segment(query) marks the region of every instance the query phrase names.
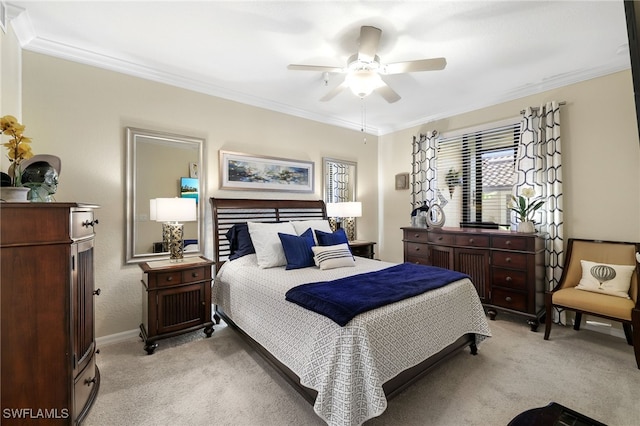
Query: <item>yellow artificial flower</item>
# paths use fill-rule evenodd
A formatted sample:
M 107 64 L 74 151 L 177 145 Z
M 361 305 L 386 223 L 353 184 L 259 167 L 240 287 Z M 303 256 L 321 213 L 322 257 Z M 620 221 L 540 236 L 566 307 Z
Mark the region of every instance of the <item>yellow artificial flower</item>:
M 15 116 L 7 115 L 0 118 L 0 132 L 11 137 L 11 139 L 2 145 L 8 150 L 7 157 L 11 163 L 10 170 L 10 174 L 14 180 L 14 185 L 19 186 L 19 175 L 21 172 L 19 166 L 22 161 L 30 158 L 34 155 L 31 148 L 31 138 L 24 136 L 25 125 L 19 123 Z

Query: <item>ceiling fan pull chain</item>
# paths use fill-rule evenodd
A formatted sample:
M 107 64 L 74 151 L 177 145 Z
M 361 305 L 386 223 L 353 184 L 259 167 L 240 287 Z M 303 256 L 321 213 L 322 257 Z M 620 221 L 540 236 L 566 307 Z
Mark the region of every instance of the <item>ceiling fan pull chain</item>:
M 366 139 L 366 108 L 365 99 L 361 97 L 361 122 L 362 120 L 361 129 L 362 134 L 363 132 L 364 138 L 364 142 L 366 145 L 367 140 Z

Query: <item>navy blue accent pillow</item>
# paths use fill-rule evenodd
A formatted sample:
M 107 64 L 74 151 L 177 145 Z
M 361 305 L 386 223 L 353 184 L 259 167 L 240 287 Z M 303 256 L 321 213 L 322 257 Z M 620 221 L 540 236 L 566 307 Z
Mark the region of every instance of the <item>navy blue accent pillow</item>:
M 315 232 L 319 247 L 320 246 L 328 246 L 341 244 L 346 243 L 348 244 L 348 240 L 344 229 L 341 228 L 332 233 L 329 233 L 317 230 Z
M 311 230 L 308 230 L 299 236 L 281 233 L 277 233 L 280 238 L 285 256 L 287 260 L 286 270 L 303 268 L 315 266 L 314 255 L 311 247 L 315 245 L 315 244 Z
M 250 236 L 247 223 L 240 223 L 232 226 L 225 235 L 230 243 L 230 253 L 229 260 L 233 260 L 246 255 L 256 253 Z

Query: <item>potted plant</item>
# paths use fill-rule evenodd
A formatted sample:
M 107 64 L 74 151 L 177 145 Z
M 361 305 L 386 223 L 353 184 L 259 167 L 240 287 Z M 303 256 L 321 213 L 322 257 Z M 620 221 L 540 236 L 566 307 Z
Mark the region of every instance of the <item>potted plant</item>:
M 508 207 L 511 210 L 515 212 L 520 223 L 517 226 L 518 232 L 525 232 L 530 233 L 535 232 L 533 217 L 536 211 L 542 207 L 545 201 L 540 198 L 531 199 L 535 196 L 535 190 L 532 188 L 524 188 L 522 191 L 522 195 L 514 196 L 512 194 Z
M 23 134 L 25 127 L 13 116 L 7 115 L 0 118 L 0 132 L 10 137 L 9 141 L 3 144 L 7 151 L 7 157 L 11 163 L 8 170 L 8 174 L 11 180 L 11 186 L 7 187 L 2 187 L 2 193 L 1 198 L 5 201 L 26 201 L 28 193 L 30 189 L 22 186 L 21 181 L 21 162 L 34 156 L 31 149 L 31 138 L 27 137 Z

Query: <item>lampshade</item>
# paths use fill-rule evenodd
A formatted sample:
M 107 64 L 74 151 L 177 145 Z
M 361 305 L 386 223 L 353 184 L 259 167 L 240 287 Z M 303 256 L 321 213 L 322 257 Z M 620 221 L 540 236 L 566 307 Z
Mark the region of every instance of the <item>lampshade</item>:
M 362 215 L 362 207 L 361 202 L 339 202 L 337 203 L 327 203 L 326 207 L 327 211 L 327 216 L 330 217 L 346 218 L 361 217 Z
M 381 77 L 377 72 L 364 69 L 362 70 L 356 70 L 349 73 L 346 78 L 346 82 L 347 84 L 355 95 L 361 98 L 368 96 L 373 90 L 383 85 Z
M 159 222 L 184 222 L 197 220 L 196 200 L 193 198 L 158 198 L 150 200 L 150 219 Z

